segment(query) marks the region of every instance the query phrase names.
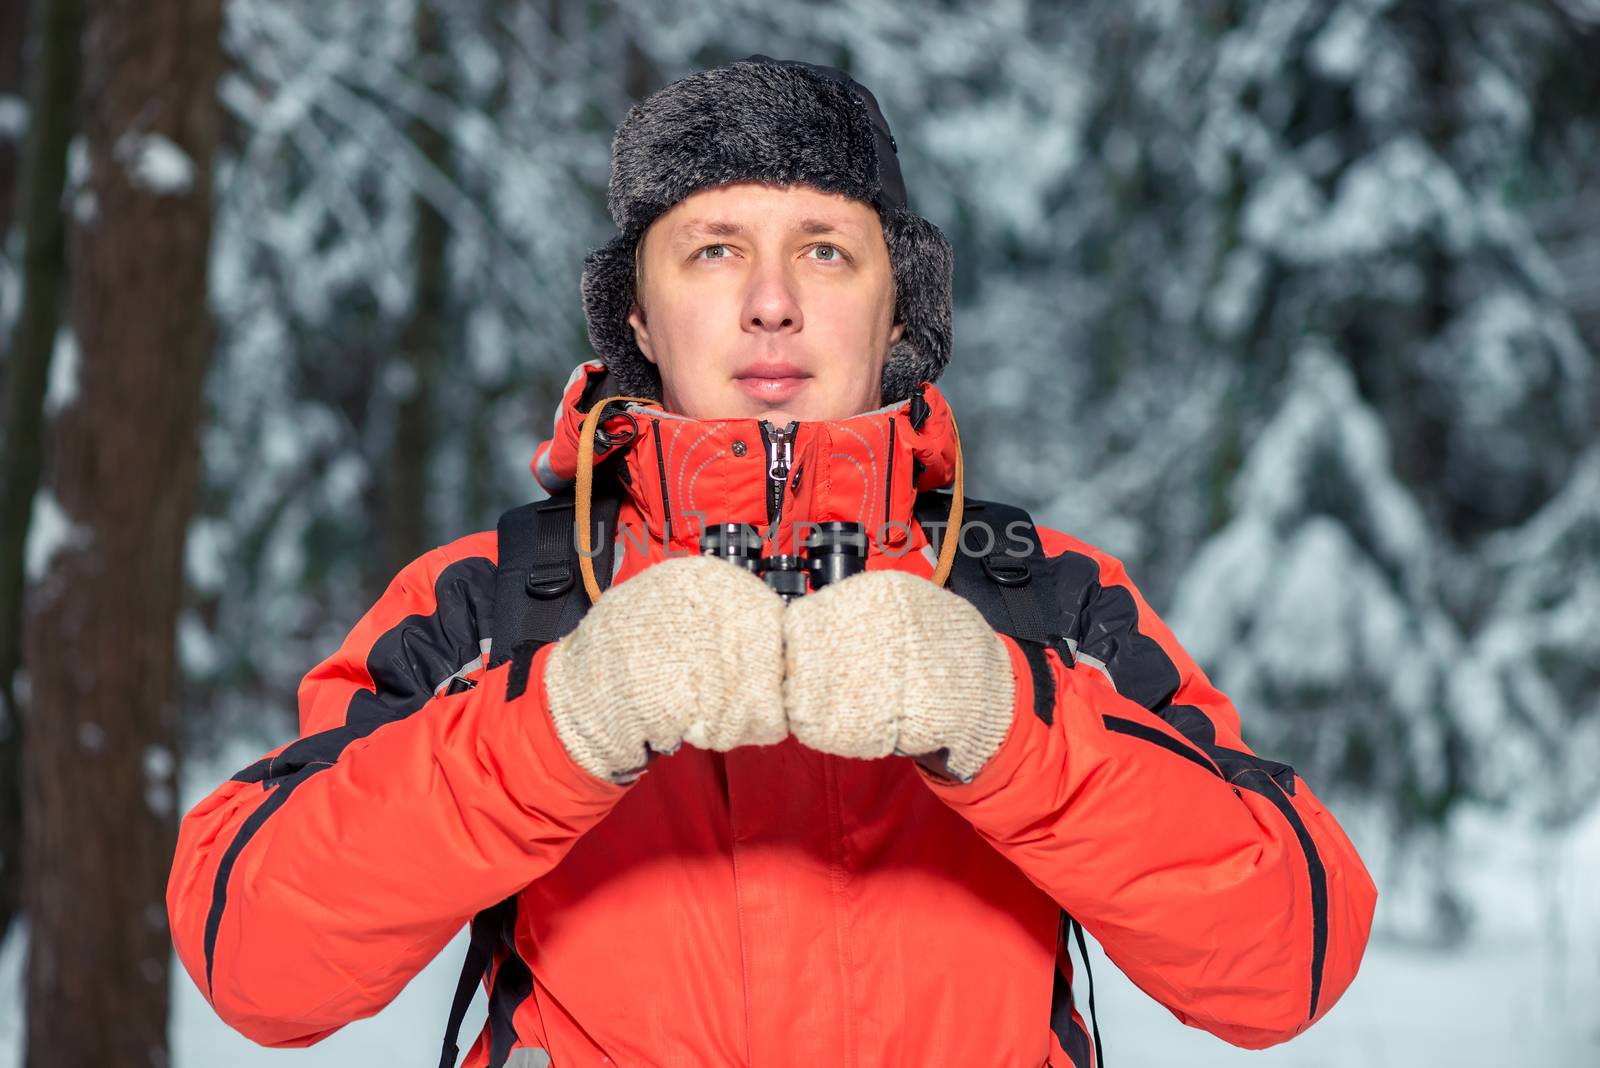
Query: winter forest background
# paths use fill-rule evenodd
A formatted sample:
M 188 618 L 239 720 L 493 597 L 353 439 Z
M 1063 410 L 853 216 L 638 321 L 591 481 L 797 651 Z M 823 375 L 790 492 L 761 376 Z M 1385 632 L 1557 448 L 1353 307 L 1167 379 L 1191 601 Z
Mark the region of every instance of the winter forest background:
M 1600 1063 L 1600 1 L 1588 0 L 955 0 L 918 6 L 854 0 L 799 5 L 720 0 L 665 6 L 615 0 L 2 0 L 0 11 L 0 378 L 6 397 L 0 491 L 0 925 L 0 1065 L 157 1064 L 432 1064 L 463 942 L 454 946 L 386 1012 L 305 1051 L 258 1051 L 214 1019 L 170 954 L 161 900 L 178 817 L 223 778 L 295 732 L 294 692 L 404 562 L 537 494 L 527 464 L 567 373 L 589 354 L 577 288 L 582 256 L 613 230 L 603 206 L 611 134 L 631 102 L 690 70 L 759 52 L 843 66 L 874 91 L 895 131 L 913 205 L 956 246 L 956 356 L 942 383 L 960 417 L 973 493 L 1004 498 L 1116 554 L 1241 713 L 1251 747 L 1294 764 L 1355 837 L 1383 892 L 1368 964 L 1344 1003 L 1301 1040 L 1251 1056 L 1181 1026 L 1095 957 L 1108 1057 L 1119 1064 L 1233 1064 Z

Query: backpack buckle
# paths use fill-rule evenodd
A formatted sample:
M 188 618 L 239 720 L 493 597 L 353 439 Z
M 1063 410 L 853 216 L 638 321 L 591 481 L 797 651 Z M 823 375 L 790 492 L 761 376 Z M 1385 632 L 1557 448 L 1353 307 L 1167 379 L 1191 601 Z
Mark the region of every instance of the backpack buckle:
M 536 598 L 547 600 L 562 596 L 575 586 L 575 577 L 570 567 L 564 567 L 558 572 L 543 570 L 529 573 L 525 587 L 528 594 Z
M 986 556 L 981 559 L 981 565 L 987 577 L 999 585 L 1006 587 L 1020 587 L 1025 585 L 1031 580 L 1031 569 L 1026 559 L 1006 556 Z

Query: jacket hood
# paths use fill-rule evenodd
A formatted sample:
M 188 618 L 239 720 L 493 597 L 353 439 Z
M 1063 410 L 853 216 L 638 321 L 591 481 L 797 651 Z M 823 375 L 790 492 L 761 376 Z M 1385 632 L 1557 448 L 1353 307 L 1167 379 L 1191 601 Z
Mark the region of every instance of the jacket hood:
M 682 551 L 696 552 L 706 525 L 728 522 L 751 523 L 775 539 L 774 551 L 793 554 L 807 529 L 796 524 L 841 520 L 862 523 L 876 550 L 903 548 L 910 535 L 916 494 L 950 485 L 955 477 L 959 447 L 952 410 L 936 387 L 926 381 L 906 400 L 842 420 L 799 422 L 779 441 L 781 428 L 756 418 L 701 420 L 681 416 L 648 404 L 619 405 L 601 421 L 593 458 L 597 466 L 621 454 L 616 470 L 656 543 Z M 552 495 L 570 486 L 577 476 L 581 430 L 585 415 L 604 394 L 606 369 L 600 360 L 581 363 L 569 378 L 553 420 L 551 437 L 538 445 L 531 466 L 538 483 Z M 773 471 L 788 471 L 775 495 Z M 777 517 L 770 514 L 775 496 L 780 503 Z

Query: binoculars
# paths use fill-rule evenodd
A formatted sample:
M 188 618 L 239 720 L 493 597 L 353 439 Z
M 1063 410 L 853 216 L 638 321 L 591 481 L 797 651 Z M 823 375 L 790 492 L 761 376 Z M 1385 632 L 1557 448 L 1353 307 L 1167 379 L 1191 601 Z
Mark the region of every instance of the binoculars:
M 832 521 L 816 525 L 803 544 L 805 555 L 762 556 L 764 540 L 754 525 L 738 523 L 721 523 L 707 526 L 701 540 L 701 554 L 725 559 L 758 575 L 786 602 L 861 571 L 865 568 L 868 540 L 862 524 L 856 522 Z

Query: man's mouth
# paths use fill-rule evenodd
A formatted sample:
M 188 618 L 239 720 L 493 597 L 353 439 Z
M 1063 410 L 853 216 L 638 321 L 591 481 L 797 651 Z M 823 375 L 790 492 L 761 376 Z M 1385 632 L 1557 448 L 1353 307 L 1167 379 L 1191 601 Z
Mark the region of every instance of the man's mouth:
M 798 391 L 810 377 L 809 373 L 794 365 L 777 363 L 749 367 L 735 376 L 738 386 L 749 395 L 758 399 L 780 401 L 788 398 Z

